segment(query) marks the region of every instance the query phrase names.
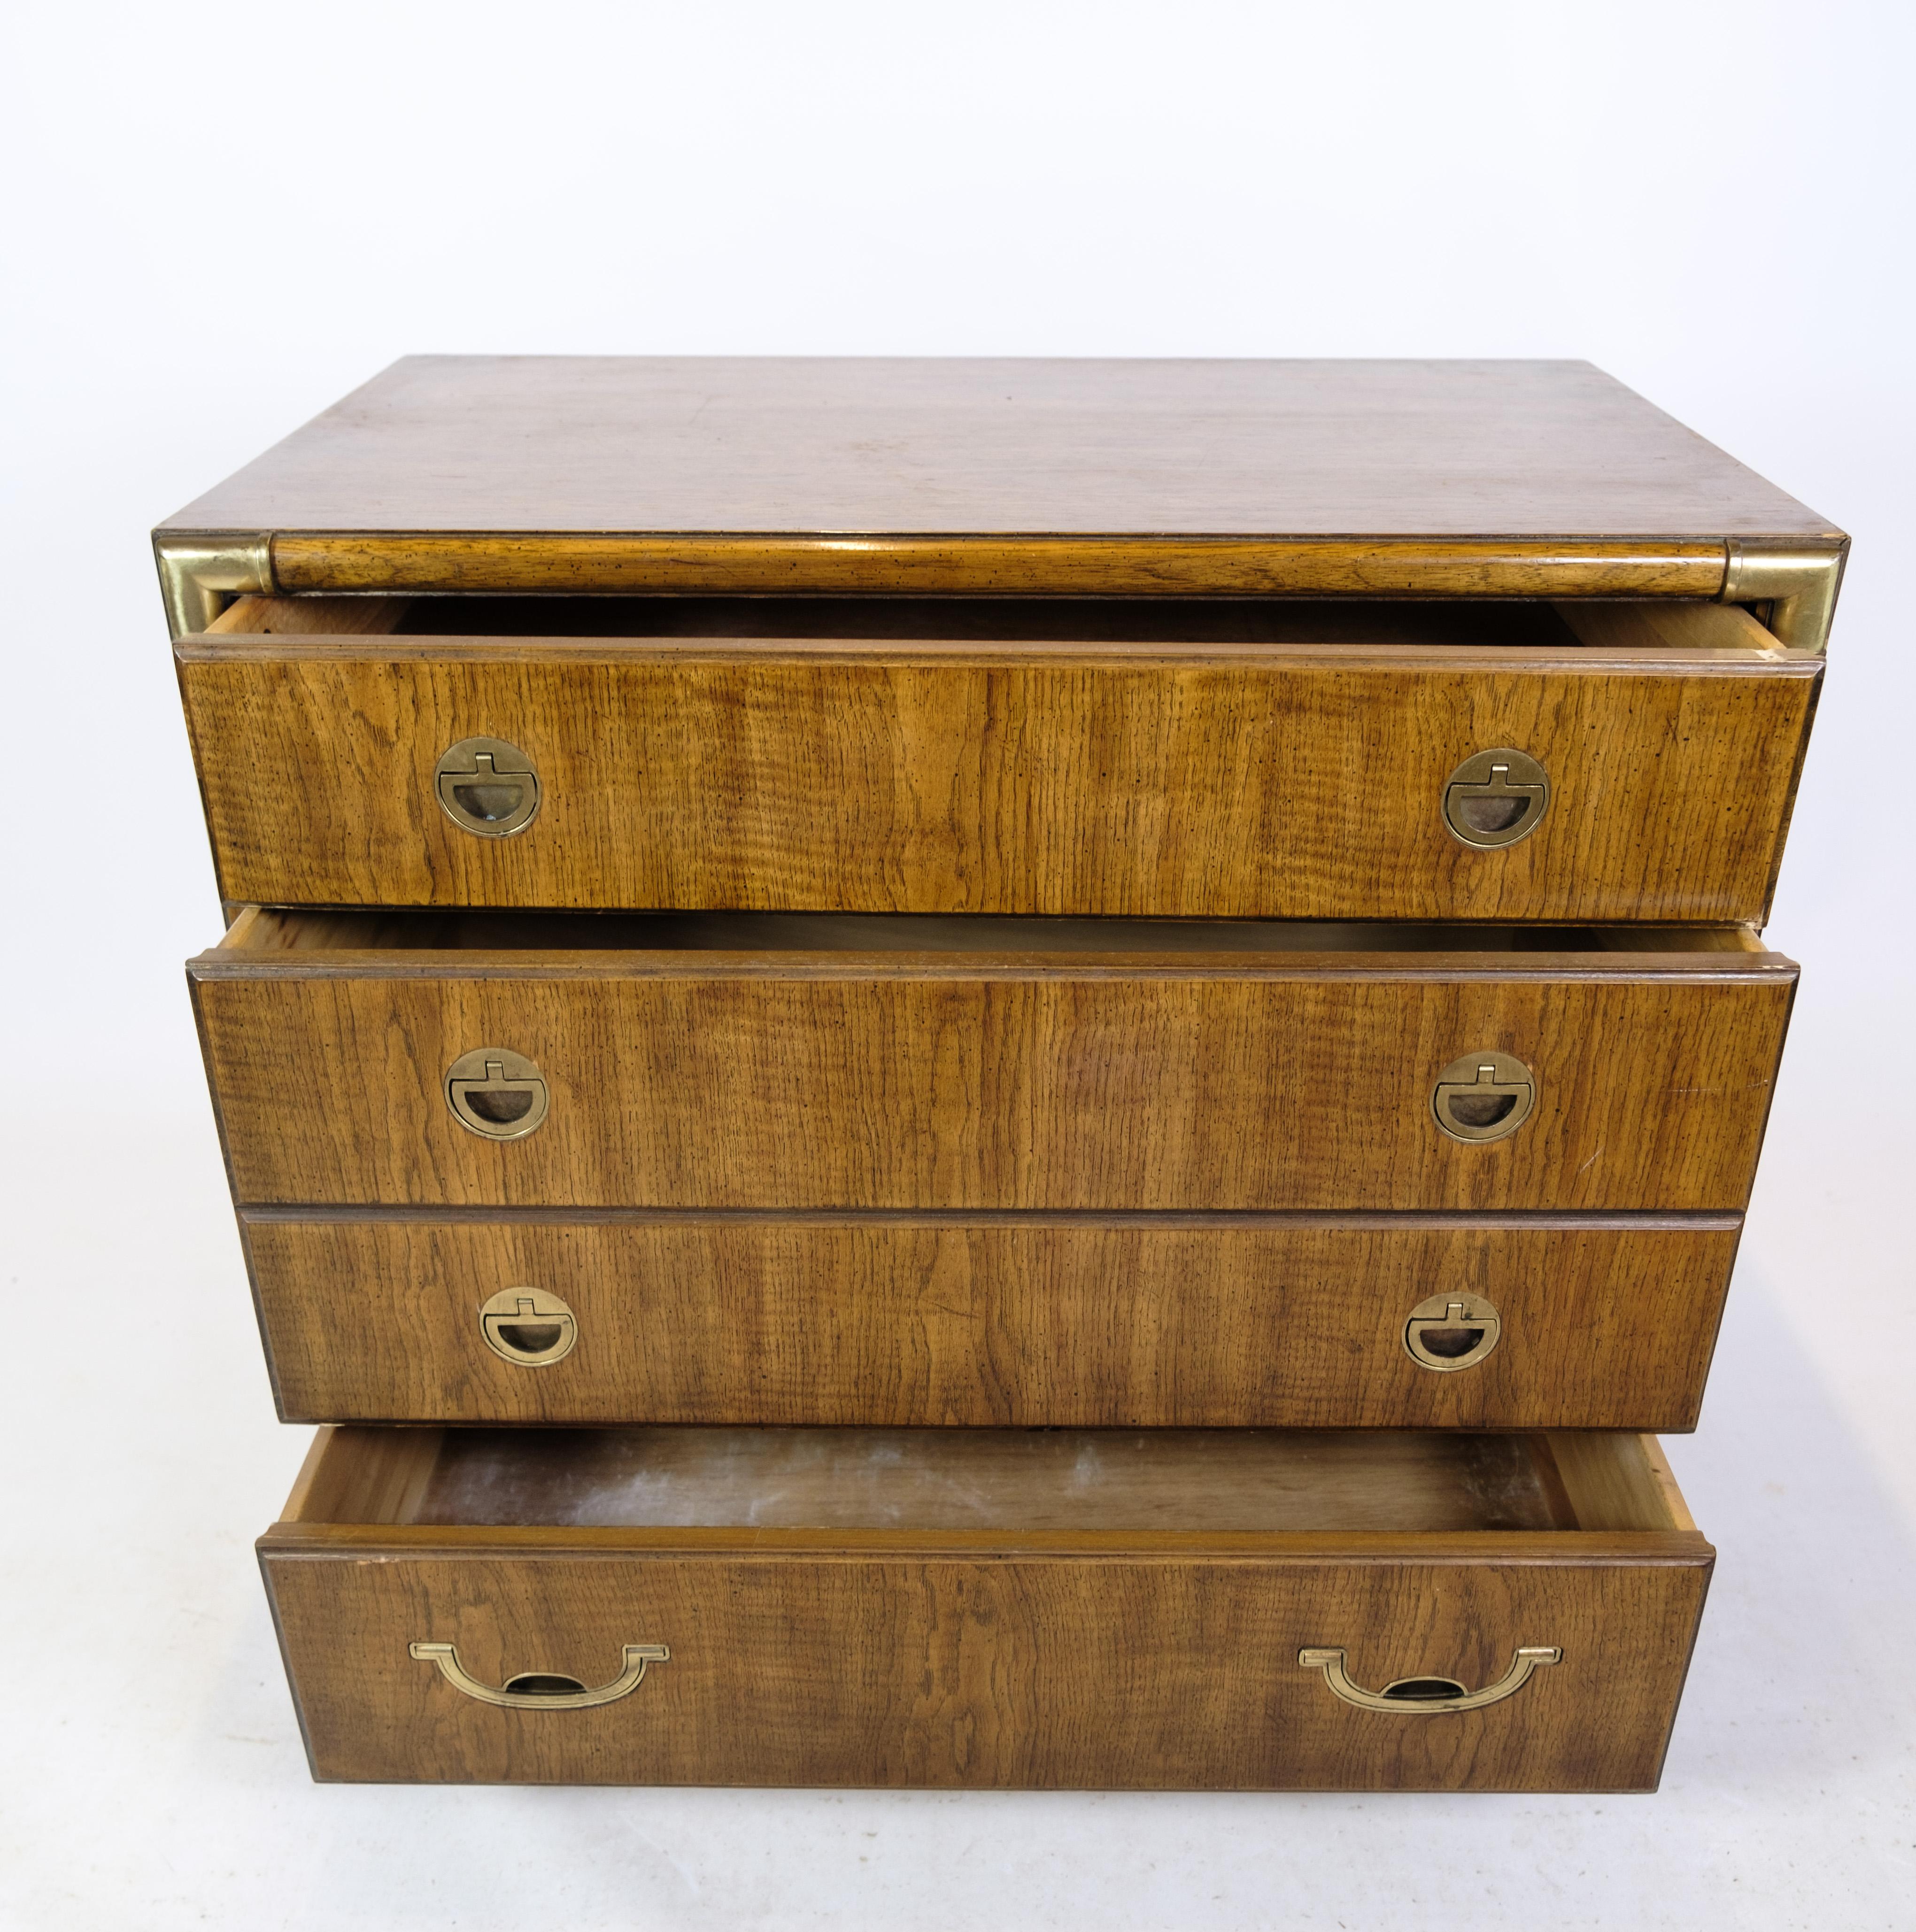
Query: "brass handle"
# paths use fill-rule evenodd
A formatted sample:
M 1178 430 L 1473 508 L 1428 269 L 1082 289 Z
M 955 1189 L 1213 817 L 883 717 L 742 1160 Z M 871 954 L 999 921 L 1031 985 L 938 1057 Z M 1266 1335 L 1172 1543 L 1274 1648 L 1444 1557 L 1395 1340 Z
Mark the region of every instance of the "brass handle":
M 1455 1372 L 1476 1366 L 1495 1350 L 1501 1338 L 1501 1322 L 1498 1310 L 1486 1298 L 1461 1292 L 1433 1295 L 1419 1303 L 1408 1316 L 1402 1337 L 1406 1352 L 1421 1366 L 1436 1372 Z
M 1551 787 L 1542 764 L 1523 752 L 1507 746 L 1478 753 L 1458 766 L 1445 783 L 1441 812 L 1447 828 L 1459 842 L 1479 850 L 1498 850 L 1521 842 L 1538 828 L 1549 806 Z
M 669 1647 L 659 1644 L 629 1644 L 623 1646 L 622 1671 L 618 1677 L 604 1685 L 588 1688 L 571 1678 L 547 1673 L 521 1673 L 498 1688 L 472 1678 L 460 1665 L 455 1645 L 415 1640 L 409 1645 L 409 1654 L 414 1660 L 434 1663 L 445 1680 L 465 1695 L 485 1703 L 506 1708 L 550 1710 L 583 1709 L 610 1703 L 630 1694 L 643 1682 L 648 1663 L 669 1661 Z M 552 1688 L 529 1688 L 533 1682 Z
M 508 742 L 484 736 L 460 740 L 448 748 L 436 764 L 434 792 L 444 814 L 463 830 L 483 838 L 505 838 L 523 830 L 537 814 L 541 800 L 540 781 L 532 763 L 522 751 Z
M 480 1325 L 485 1344 L 502 1358 L 520 1366 L 548 1366 L 565 1358 L 577 1343 L 577 1324 L 572 1310 L 562 1298 L 535 1288 L 509 1288 L 489 1298 L 480 1308 Z
M 1456 1059 L 1441 1072 L 1432 1091 L 1431 1107 L 1437 1125 L 1449 1137 L 1473 1144 L 1498 1141 L 1516 1132 L 1531 1115 L 1537 1099 L 1538 1079 L 1522 1060 L 1501 1051 L 1486 1049 Z
M 1396 1714 L 1428 1714 L 1465 1712 L 1484 1708 L 1513 1695 L 1528 1682 L 1535 1668 L 1559 1664 L 1563 1653 L 1557 1646 L 1522 1646 L 1515 1650 L 1511 1666 L 1502 1678 L 1474 1692 L 1466 1692 L 1462 1684 L 1441 1677 L 1399 1679 L 1379 1692 L 1365 1690 L 1352 1682 L 1345 1669 L 1346 1652 L 1342 1648 L 1304 1648 L 1297 1654 L 1300 1666 L 1321 1670 L 1330 1688 L 1342 1700 L 1360 1708 Z
M 538 1066 L 524 1056 L 499 1047 L 481 1047 L 458 1057 L 447 1070 L 443 1086 L 448 1106 L 461 1126 L 481 1137 L 502 1141 L 519 1139 L 535 1131 L 547 1115 L 550 1092 Z

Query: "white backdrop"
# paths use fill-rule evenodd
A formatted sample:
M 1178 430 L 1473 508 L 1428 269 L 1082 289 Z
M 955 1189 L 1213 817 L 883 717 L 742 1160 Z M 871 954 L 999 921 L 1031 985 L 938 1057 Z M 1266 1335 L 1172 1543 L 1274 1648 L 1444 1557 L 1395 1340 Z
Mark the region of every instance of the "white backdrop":
M 580 4 L 68 4 L 19 11 L 5 28 L 5 527 L 15 532 L 4 617 L 6 1328 L 7 1601 L 0 1916 L 21 1927 L 1449 1926 L 1894 1926 L 1916 1922 L 1916 1431 L 1906 1394 L 1912 1090 L 1911 641 L 1895 596 L 1912 579 L 1912 10 L 1896 4 L 1459 4 L 677 7 Z M 1315 1798 L 367 1790 L 309 1786 L 247 1544 L 275 1513 L 307 1437 L 271 1420 L 178 968 L 217 934 L 217 909 L 145 536 L 149 526 L 401 352 L 409 351 L 1587 356 L 1852 531 L 1856 544 L 1772 933 L 1807 972 L 1703 1429 L 1671 1453 L 1721 1563 L 1662 1795 L 1653 1799 Z

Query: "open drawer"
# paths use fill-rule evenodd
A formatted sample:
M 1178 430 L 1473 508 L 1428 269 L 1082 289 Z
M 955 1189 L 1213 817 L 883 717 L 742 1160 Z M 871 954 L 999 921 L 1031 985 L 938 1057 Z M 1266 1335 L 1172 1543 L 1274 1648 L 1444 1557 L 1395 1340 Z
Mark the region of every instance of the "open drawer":
M 1450 1436 L 1408 1432 L 739 1430 L 510 1431 L 326 1430 L 259 1554 L 315 1774 L 321 1779 L 841 1786 L 1648 1790 L 1657 1785 L 1714 1555 L 1693 1527 L 1652 1439 L 1634 1436 Z
M 1713 602 L 1296 602 L 1279 598 L 505 597 L 244 597 L 175 649 L 223 898 L 232 902 L 1518 921 L 1761 922 L 1766 917 L 1822 670 L 1819 656 L 1783 647 L 1744 609 Z
M 1797 970 L 1745 930 L 1578 929 L 731 915 L 540 915 L 475 912 L 277 914 L 250 910 L 188 968 L 236 1202 L 243 1204 L 1035 1211 L 1651 1210 L 1733 1214 L 1747 1202 Z

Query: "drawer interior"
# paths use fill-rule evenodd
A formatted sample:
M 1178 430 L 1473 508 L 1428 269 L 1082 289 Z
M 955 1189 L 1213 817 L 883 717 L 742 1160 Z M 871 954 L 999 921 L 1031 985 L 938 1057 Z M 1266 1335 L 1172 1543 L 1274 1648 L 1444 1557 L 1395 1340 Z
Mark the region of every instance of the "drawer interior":
M 1083 955 L 1363 953 L 1764 952 L 1762 940 L 1747 926 L 1570 927 L 1305 921 L 1099 919 L 968 915 L 547 912 L 475 908 L 286 910 L 246 908 L 220 943 L 222 952 L 310 951 L 606 951 L 862 954 L 871 952 Z
M 508 596 L 467 595 L 241 597 L 208 627 L 220 634 L 391 634 L 442 637 L 756 640 L 773 644 L 1045 644 L 1170 646 L 1310 646 L 1651 649 L 1775 652 L 1777 642 L 1745 609 L 1704 600 L 1504 601 L 1316 600 L 1276 598 L 753 597 L 565 596 Z
M 286 1511 L 286 1522 L 490 1527 L 923 1531 L 1162 1531 L 1250 1533 L 1690 1531 L 1694 1529 L 1654 1438 L 1612 1433 L 1510 1434 L 1305 1430 L 760 1429 L 694 1426 L 526 1430 L 340 1426 L 322 1430 Z

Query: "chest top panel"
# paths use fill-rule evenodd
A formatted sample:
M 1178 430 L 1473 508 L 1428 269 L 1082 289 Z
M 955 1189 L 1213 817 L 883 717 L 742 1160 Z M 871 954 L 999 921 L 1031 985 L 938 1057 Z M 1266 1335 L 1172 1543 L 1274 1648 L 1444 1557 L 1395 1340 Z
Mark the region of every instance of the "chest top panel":
M 1587 362 L 1535 361 L 967 360 L 417 356 L 401 360 L 166 521 L 161 536 L 219 532 L 1018 536 L 1767 539 L 1826 547 L 1841 540 L 1830 524 Z

